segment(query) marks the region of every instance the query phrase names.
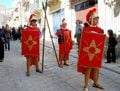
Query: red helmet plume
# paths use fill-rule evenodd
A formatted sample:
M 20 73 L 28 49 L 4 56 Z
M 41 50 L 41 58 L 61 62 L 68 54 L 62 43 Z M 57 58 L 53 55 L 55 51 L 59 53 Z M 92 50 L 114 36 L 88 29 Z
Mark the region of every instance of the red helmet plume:
M 96 8 L 91 9 L 87 14 L 86 16 L 86 20 L 89 24 L 91 16 L 96 12 Z
M 29 18 L 29 21 L 31 21 L 34 16 L 37 16 L 35 14 L 31 14 Z
M 62 24 L 67 23 L 65 18 L 62 19 Z

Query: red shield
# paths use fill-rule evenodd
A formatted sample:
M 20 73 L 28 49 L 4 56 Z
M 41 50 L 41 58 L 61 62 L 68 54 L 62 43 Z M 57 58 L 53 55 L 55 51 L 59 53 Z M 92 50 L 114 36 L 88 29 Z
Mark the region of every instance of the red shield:
M 22 33 L 22 55 L 29 56 L 39 56 L 39 31 L 27 30 L 23 30 Z
M 105 35 L 96 33 L 87 32 L 83 32 L 82 34 L 79 50 L 78 63 L 78 67 L 81 66 L 88 67 L 99 68 L 101 67 L 103 52 L 105 39 Z

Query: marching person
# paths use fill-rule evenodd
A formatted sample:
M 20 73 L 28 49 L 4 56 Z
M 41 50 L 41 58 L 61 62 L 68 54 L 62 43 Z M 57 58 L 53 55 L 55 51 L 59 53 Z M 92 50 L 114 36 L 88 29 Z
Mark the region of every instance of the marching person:
M 89 67 L 78 65 L 78 72 L 80 72 L 84 73 L 84 91 L 88 91 L 88 82 L 90 77 L 93 81 L 93 87 L 101 89 L 105 89 L 98 83 L 99 75 L 99 68 L 95 68 Z M 95 7 L 94 9 L 90 10 L 87 15 L 86 18 L 86 19 L 89 24 L 89 26 L 85 27 L 83 30 L 83 32 L 89 32 L 98 33 L 102 33 L 102 29 L 101 28 L 97 26 L 99 18 L 99 17 L 96 12 L 96 11 Z
M 36 69 L 36 72 L 41 73 L 39 66 L 39 54 L 35 55 L 25 55 L 26 59 L 26 76 L 30 76 L 30 67 L 31 65 L 35 65 Z M 41 33 L 38 27 L 37 28 L 37 24 L 36 24 L 38 19 L 37 18 L 34 14 L 32 14 L 29 19 L 30 23 L 30 27 L 29 25 L 25 30 L 22 31 L 39 31 L 39 32 L 41 36 Z M 37 37 L 38 37 L 38 36 L 37 35 Z M 39 44 L 38 45 L 39 47 Z M 39 49 L 38 50 L 39 52 Z M 33 52 L 33 54 L 34 54 L 34 53 Z
M 62 21 L 62 23 L 61 27 L 56 33 L 56 34 L 58 37 L 59 51 L 59 61 L 61 69 L 63 66 L 63 64 L 67 66 L 69 66 L 69 64 L 68 63 L 70 50 L 72 49 L 72 45 L 71 32 L 70 30 L 66 28 L 67 26 L 67 24 L 64 18 Z

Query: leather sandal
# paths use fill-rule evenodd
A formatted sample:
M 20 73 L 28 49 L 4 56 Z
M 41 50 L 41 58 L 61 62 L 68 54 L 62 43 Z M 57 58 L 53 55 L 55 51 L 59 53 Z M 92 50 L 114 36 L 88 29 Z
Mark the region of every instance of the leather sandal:
M 69 64 L 65 62 L 64 64 L 65 66 L 69 66 Z
M 101 89 L 104 89 L 101 85 L 97 84 L 93 84 L 93 87 Z
M 29 77 L 30 76 L 30 72 L 26 72 L 26 76 Z
M 63 68 L 63 65 L 61 64 L 58 66 L 61 68 Z
M 38 69 L 36 69 L 36 72 L 41 73 L 43 73 Z
M 88 91 L 88 88 L 86 86 L 83 91 Z

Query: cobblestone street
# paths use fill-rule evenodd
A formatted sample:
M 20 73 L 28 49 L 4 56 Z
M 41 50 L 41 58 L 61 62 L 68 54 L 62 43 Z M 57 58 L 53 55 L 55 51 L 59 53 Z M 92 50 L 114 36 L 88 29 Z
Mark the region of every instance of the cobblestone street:
M 5 51 L 5 57 L 4 62 L 1 62 L 0 65 L 0 91 L 82 91 L 83 87 L 83 79 L 84 79 L 82 74 L 77 72 L 76 70 L 77 58 L 75 58 L 78 56 L 76 55 L 77 49 L 76 50 L 74 46 L 72 52 L 71 50 L 71 55 L 74 55 L 74 56 L 70 56 L 70 65 L 69 67 L 59 68 L 57 65 L 57 64 L 53 49 L 50 47 L 45 47 L 45 61 L 44 73 L 40 74 L 35 72 L 35 69 L 33 65 L 31 68 L 31 73 L 30 77 L 26 77 L 25 73 L 26 71 L 26 67 L 25 69 L 26 64 L 25 57 L 24 58 L 21 54 L 21 49 L 20 42 L 18 41 L 11 41 L 11 50 L 9 51 Z M 100 82 L 104 87 L 105 88 L 104 90 L 100 90 L 92 87 L 92 83 L 90 79 L 89 84 L 89 91 L 120 91 L 120 74 L 104 68 L 109 66 L 106 64 L 102 64 L 105 66 L 101 69 L 100 78 Z M 120 67 L 118 67 L 118 69 L 116 68 L 117 71 Z M 119 64 L 116 64 L 117 65 L 119 65 L 120 66 Z M 51 46 L 50 44 L 49 46 Z

